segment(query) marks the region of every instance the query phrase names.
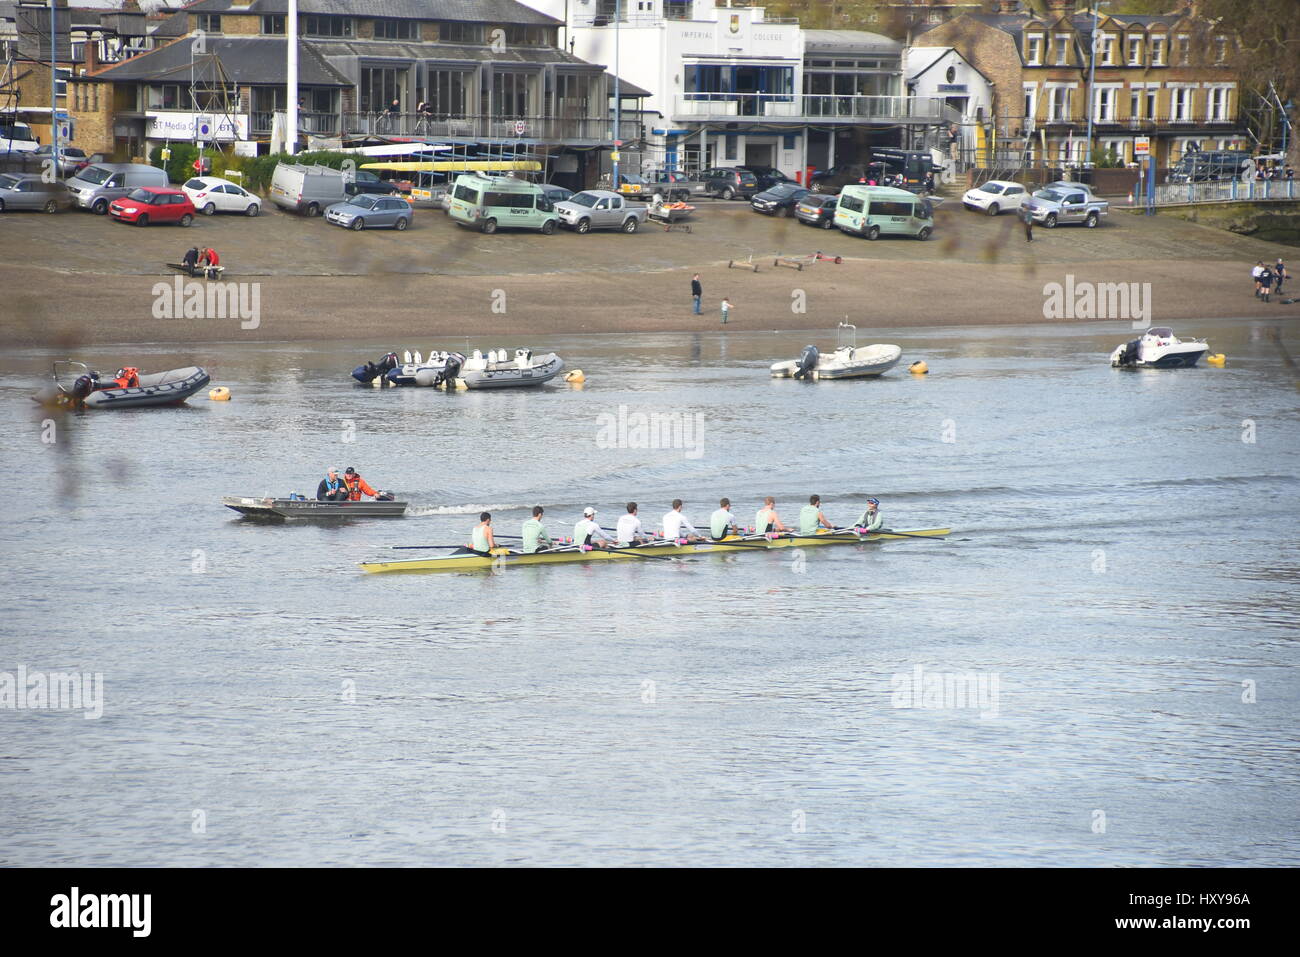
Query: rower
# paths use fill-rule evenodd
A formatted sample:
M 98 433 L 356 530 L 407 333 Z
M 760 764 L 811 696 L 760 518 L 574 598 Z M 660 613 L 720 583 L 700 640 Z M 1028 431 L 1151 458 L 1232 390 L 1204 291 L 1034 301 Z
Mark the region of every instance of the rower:
M 532 510 L 532 517 L 524 522 L 522 528 L 522 551 L 528 554 L 535 553 L 545 548 L 550 548 L 553 544 L 542 522 L 544 511 L 543 506 L 537 505 Z
M 373 498 L 378 498 L 380 493 L 373 489 L 353 467 L 347 467 L 344 473 L 343 480 L 348 492 L 348 501 L 360 501 L 363 493 Z
M 473 550 L 482 554 L 490 554 L 496 546 L 491 526 L 491 514 L 485 511 L 480 514 L 480 523 L 472 531 L 472 546 Z
M 874 532 L 882 528 L 883 518 L 879 511 L 879 501 L 875 498 L 868 498 L 866 508 L 856 523 L 857 529 Z
M 619 545 L 623 546 L 640 544 L 649 540 L 645 534 L 641 522 L 638 516 L 638 507 L 636 502 L 628 502 L 627 507 L 627 512 L 618 519 L 616 526 L 616 538 Z
M 319 483 L 315 497 L 319 501 L 347 501 L 348 491 L 346 486 L 339 476 L 337 468 L 330 467 L 327 472 L 327 477 Z
M 596 510 L 592 507 L 586 507 L 583 513 L 583 517 L 574 527 L 574 541 L 581 545 L 604 548 L 609 547 L 612 541 L 601 527 L 595 520 Z
M 800 535 L 816 535 L 820 529 L 831 529 L 835 528 L 825 518 L 820 507 L 821 500 L 819 495 L 813 494 L 809 500 L 809 504 L 803 507 L 800 512 Z
M 684 503 L 679 499 L 674 499 L 672 503 L 672 509 L 664 515 L 663 520 L 664 537 L 668 540 L 674 540 L 685 539 L 692 542 L 701 541 L 702 537 L 681 510 Z
M 743 533 L 736 522 L 734 514 L 730 510 L 730 500 L 725 497 L 720 500 L 720 507 L 710 515 L 710 535 L 715 540 L 720 540 L 732 533 L 739 535 Z
M 787 532 L 788 530 L 779 519 L 775 509 L 775 499 L 771 496 L 764 498 L 764 505 L 756 514 L 756 530 L 761 534 Z

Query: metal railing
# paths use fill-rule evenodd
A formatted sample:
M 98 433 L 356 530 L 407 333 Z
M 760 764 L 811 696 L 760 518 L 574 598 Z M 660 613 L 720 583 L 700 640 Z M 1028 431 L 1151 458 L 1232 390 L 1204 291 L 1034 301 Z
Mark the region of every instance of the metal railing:
M 1267 180 L 1257 179 L 1253 181 L 1229 181 L 1174 183 L 1157 184 L 1155 188 L 1155 201 L 1157 205 L 1176 205 L 1218 202 L 1230 202 L 1283 200 L 1298 200 L 1300 196 L 1294 180 Z M 1137 202 L 1142 205 L 1143 200 L 1139 198 Z
M 716 93 L 691 93 L 676 96 L 675 115 L 682 118 L 721 119 L 748 117 L 795 121 L 805 119 L 829 120 L 839 119 L 844 121 L 917 119 L 934 122 L 947 119 L 943 98 L 923 97 L 859 95 Z
M 610 141 L 614 139 L 636 139 L 642 134 L 637 120 L 624 120 L 616 136 L 613 119 L 603 118 L 527 117 L 510 117 L 475 115 L 450 116 L 434 114 L 381 112 L 377 113 L 344 113 L 342 119 L 343 131 L 348 134 L 392 136 L 453 137 L 486 139 L 528 139 L 561 142 L 573 140 Z
M 321 135 L 335 135 L 339 133 L 341 124 L 340 113 L 308 112 L 299 111 L 298 120 L 300 129 L 312 134 Z M 271 134 L 274 112 L 285 112 L 281 111 L 253 111 L 250 115 L 250 129 L 253 134 Z

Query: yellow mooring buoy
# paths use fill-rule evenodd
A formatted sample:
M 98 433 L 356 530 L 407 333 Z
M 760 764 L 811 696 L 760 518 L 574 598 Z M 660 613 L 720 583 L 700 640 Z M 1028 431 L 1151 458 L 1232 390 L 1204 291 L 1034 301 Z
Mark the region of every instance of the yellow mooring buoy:
M 232 396 L 228 387 L 220 386 L 212 389 L 208 394 L 209 399 L 213 401 L 229 401 Z
M 927 374 L 929 370 L 926 362 L 919 360 L 911 364 L 908 371 L 913 374 L 920 375 Z
M 1207 364 L 1221 368 L 1226 365 L 1226 355 L 1221 353 L 1212 355 L 1206 357 Z
M 579 369 L 574 369 L 565 374 L 564 378 L 566 382 L 580 384 L 585 382 L 585 375 L 583 371 Z

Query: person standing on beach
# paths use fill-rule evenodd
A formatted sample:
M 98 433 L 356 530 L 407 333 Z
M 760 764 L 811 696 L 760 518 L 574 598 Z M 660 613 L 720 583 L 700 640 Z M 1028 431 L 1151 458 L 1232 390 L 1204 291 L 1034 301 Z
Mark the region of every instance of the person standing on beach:
M 727 324 L 729 320 L 729 315 L 732 307 L 728 298 L 724 297 L 721 303 L 721 320 L 722 324 Z
M 1033 242 L 1033 217 L 1032 212 L 1027 208 L 1021 205 L 1020 214 L 1024 226 L 1026 242 Z
M 1262 261 L 1257 261 L 1256 266 L 1252 268 L 1251 274 L 1254 282 L 1254 293 L 1256 298 L 1260 298 L 1261 286 L 1260 278 L 1264 270 L 1264 265 Z
M 1290 278 L 1289 274 L 1282 260 L 1279 256 L 1273 269 L 1274 286 L 1279 296 L 1282 296 L 1283 285 L 1284 281 Z
M 699 274 L 694 274 L 691 281 L 691 294 L 693 301 L 693 313 L 697 315 L 701 315 L 702 293 L 702 283 L 701 285 Z

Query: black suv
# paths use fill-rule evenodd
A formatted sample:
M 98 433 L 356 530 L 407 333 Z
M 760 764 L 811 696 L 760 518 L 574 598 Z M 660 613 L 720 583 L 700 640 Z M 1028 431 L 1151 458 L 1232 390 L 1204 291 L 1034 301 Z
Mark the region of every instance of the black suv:
M 787 183 L 799 185 L 775 167 L 767 166 L 742 165 L 736 169 L 747 170 L 753 173 L 758 183 L 760 191 L 769 190 L 776 186 Z
M 873 178 L 880 184 L 884 168 L 883 164 L 874 163 L 869 165 L 859 164 L 844 164 L 814 172 L 810 178 L 810 187 L 814 192 L 836 194 L 846 185 L 857 183 L 864 183 Z
M 705 183 L 705 191 L 713 196 L 725 199 L 743 198 L 748 199 L 761 190 L 757 179 L 751 171 L 741 168 L 716 168 L 704 171 L 699 178 Z

